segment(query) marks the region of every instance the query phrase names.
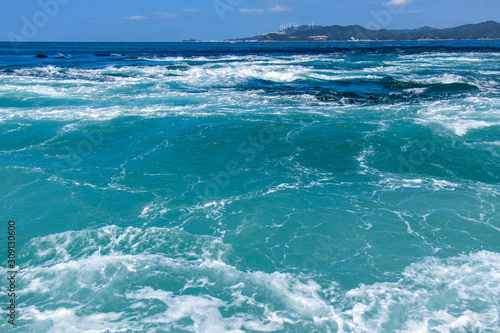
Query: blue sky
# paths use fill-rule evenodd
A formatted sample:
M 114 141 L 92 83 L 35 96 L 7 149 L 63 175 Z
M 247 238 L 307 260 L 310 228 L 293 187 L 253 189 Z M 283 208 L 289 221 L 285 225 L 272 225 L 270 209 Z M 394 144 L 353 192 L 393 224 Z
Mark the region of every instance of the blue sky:
M 0 40 L 51 41 L 179 41 L 185 39 L 196 39 L 209 40 L 244 37 L 277 30 L 283 24 L 290 22 L 301 24 L 308 24 L 313 22 L 318 25 L 347 25 L 356 24 L 370 28 L 385 28 L 390 29 L 415 28 L 427 25 L 439 28 L 450 27 L 470 23 L 477 23 L 489 20 L 500 21 L 500 0 L 352 0 L 348 1 L 328 0 L 180 0 L 176 1 L 164 0 L 24 0 L 20 1 L 0 0 Z

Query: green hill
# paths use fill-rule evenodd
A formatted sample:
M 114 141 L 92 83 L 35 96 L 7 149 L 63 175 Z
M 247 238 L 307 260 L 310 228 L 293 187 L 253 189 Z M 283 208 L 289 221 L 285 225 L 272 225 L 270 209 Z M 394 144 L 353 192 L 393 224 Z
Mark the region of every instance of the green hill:
M 410 30 L 388 30 L 384 29 L 376 30 L 369 30 L 358 25 L 344 26 L 335 25 L 331 26 L 309 28 L 308 26 L 302 26 L 278 32 L 273 32 L 247 38 L 236 39 L 235 41 L 337 41 L 360 40 L 380 41 L 385 40 L 409 41 L 418 40 L 467 40 L 490 39 L 500 39 L 500 24 L 493 21 L 488 21 L 477 24 L 469 24 L 453 28 L 441 29 L 426 27 Z

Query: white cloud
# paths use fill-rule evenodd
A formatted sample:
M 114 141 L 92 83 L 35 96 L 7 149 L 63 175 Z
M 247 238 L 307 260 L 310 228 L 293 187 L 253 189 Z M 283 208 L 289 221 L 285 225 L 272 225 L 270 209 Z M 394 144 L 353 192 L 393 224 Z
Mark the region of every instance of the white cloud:
M 178 16 L 178 15 L 174 13 L 162 12 L 156 12 L 153 14 L 155 18 L 160 19 L 172 19 Z
M 401 6 L 401 7 L 410 5 L 412 2 L 412 0 L 389 0 L 391 1 L 382 3 L 382 6 L 391 7 L 396 7 Z
M 241 13 L 252 14 L 256 15 L 257 14 L 272 13 L 289 12 L 293 11 L 293 9 L 287 6 L 277 4 L 272 7 L 268 8 L 267 10 L 263 9 L 249 9 L 245 8 L 241 9 L 240 10 Z
M 293 11 L 293 9 L 287 6 L 284 6 L 277 4 L 275 6 L 268 9 L 269 12 L 289 12 Z
M 242 13 L 251 14 L 261 14 L 265 13 L 265 10 L 263 9 L 250 9 L 242 8 L 244 9 L 240 9 L 241 14 Z
M 145 20 L 149 19 L 145 16 L 137 15 L 133 15 L 135 16 L 123 17 L 122 20 L 127 21 L 134 21 Z
M 188 8 L 184 9 L 185 12 L 192 13 L 199 13 L 200 11 L 200 9 L 196 8 Z

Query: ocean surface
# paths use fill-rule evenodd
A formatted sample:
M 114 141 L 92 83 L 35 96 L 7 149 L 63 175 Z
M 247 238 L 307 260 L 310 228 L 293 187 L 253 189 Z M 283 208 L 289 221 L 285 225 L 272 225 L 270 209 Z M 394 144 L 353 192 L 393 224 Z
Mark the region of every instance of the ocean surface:
M 0 44 L 0 200 L 2 249 L 0 331 L 5 332 L 371 332 L 500 332 L 500 41 L 450 42 L 367 43 L 150 43 L 54 43 Z M 18 316 L 15 328 L 8 324 L 7 221 L 16 221 L 18 275 L 16 282 Z

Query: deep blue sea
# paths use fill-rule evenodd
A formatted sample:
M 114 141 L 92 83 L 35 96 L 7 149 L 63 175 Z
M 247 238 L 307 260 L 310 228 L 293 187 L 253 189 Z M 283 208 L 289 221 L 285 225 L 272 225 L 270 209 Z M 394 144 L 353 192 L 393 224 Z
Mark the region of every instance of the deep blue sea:
M 450 42 L 251 43 L 54 43 L 0 44 L 0 215 L 1 225 L 0 322 L 1 332 L 234 332 L 500 332 L 500 41 Z M 15 221 L 17 242 L 16 327 L 8 325 L 7 221 Z

